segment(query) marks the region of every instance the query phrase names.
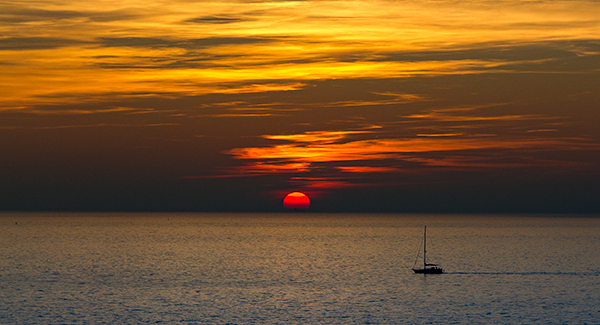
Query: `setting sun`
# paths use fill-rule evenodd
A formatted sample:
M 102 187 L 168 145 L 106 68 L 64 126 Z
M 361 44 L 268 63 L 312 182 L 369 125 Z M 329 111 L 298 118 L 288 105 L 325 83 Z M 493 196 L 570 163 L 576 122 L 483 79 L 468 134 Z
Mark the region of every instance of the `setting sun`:
M 286 209 L 295 210 L 305 210 L 309 208 L 311 203 L 310 200 L 306 194 L 299 192 L 294 192 L 287 194 L 283 201 L 283 204 Z

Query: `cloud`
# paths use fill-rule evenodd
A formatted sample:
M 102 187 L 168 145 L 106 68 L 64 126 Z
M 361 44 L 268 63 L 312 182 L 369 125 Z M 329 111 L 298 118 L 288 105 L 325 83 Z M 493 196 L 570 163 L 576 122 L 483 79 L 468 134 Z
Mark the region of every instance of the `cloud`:
M 427 101 L 427 99 L 420 95 L 413 94 L 409 94 L 383 93 L 374 92 L 373 94 L 380 96 L 387 97 L 386 99 L 374 100 L 355 100 L 337 101 L 325 103 L 316 103 L 312 106 L 329 107 L 351 107 L 370 106 L 389 105 L 404 104 L 418 102 Z M 388 97 L 392 97 L 391 99 Z
M 356 187 L 359 185 L 354 183 L 341 181 L 316 180 L 311 180 L 309 181 L 295 181 L 298 183 L 305 189 L 336 189 L 345 188 Z M 290 182 L 294 184 L 294 181 Z
M 328 166 L 342 173 L 364 174 L 405 172 L 416 167 L 455 168 L 523 168 L 537 166 L 547 168 L 577 168 L 583 165 L 572 162 L 529 157 L 531 152 L 546 152 L 592 150 L 600 149 L 599 145 L 584 139 L 561 137 L 554 138 L 546 137 L 514 137 L 464 136 L 460 134 L 430 134 L 409 138 L 358 139 L 350 140 L 349 136 L 360 136 L 370 133 L 362 131 L 314 131 L 299 134 L 277 135 L 264 135 L 266 139 L 293 142 L 289 144 L 276 144 L 264 147 L 235 148 L 225 152 L 236 159 L 255 161 L 247 165 L 236 168 L 238 174 L 257 173 L 256 166 L 276 164 L 286 166 L 302 163 L 302 172 L 313 172 Z M 360 165 L 345 165 L 344 162 L 360 162 Z M 269 173 L 278 173 L 277 168 L 272 168 Z M 286 174 L 294 171 L 290 169 L 285 169 Z M 403 162 L 408 165 L 399 169 Z M 381 162 L 375 166 L 371 165 L 377 161 Z
M 244 19 L 227 16 L 201 16 L 203 17 L 191 18 L 186 20 L 185 22 L 190 23 L 211 24 L 227 24 L 239 22 L 244 21 Z
M 429 133 L 427 134 L 417 134 L 418 137 L 453 137 L 465 135 L 462 133 Z
M 487 110 L 508 106 L 515 103 L 490 103 L 482 105 L 475 105 L 458 107 L 429 109 L 421 113 L 417 113 L 404 116 L 401 116 L 405 123 L 420 121 L 435 122 L 490 122 L 540 120 L 547 120 L 558 119 L 555 117 L 550 117 L 538 114 L 520 114 L 500 115 L 484 111 Z M 421 136 L 436 136 L 434 134 Z
M 99 8 L 96 10 L 91 10 L 87 11 L 66 9 L 62 10 L 52 9 L 47 9 L 30 7 L 25 4 L 15 5 L 17 4 L 9 5 L 0 5 L 0 22 L 19 24 L 34 22 L 38 23 L 43 22 L 54 23 L 57 21 L 83 19 L 88 21 L 103 22 L 108 22 L 130 20 L 142 17 L 141 11 L 137 8 L 128 8 L 113 10 L 105 10 L 105 8 Z
M 86 128 L 109 127 L 122 127 L 126 128 L 135 127 L 151 127 L 174 126 L 180 126 L 180 123 L 155 123 L 133 124 L 126 124 L 104 123 L 100 123 L 96 124 L 83 124 L 79 125 L 75 124 L 71 125 L 47 126 L 43 127 L 34 127 L 34 129 L 46 130 L 53 129 L 63 129 L 82 128 Z
M 160 48 L 174 48 L 199 49 L 217 46 L 232 45 L 245 45 L 263 43 L 271 43 L 279 40 L 280 39 L 269 37 L 212 37 L 189 39 L 174 39 L 151 37 L 103 37 L 98 39 L 99 45 L 106 47 L 137 47 Z
M 534 129 L 530 130 L 525 131 L 529 133 L 538 132 L 555 132 L 559 130 L 556 129 Z
M 3 52 L 28 51 L 24 55 L 7 53 L 0 59 L 4 72 L 0 79 L 0 106 L 18 107 L 46 103 L 51 96 L 54 104 L 82 101 L 120 99 L 142 93 L 180 97 L 217 93 L 269 92 L 277 84 L 307 83 L 324 80 L 377 80 L 491 73 L 560 72 L 595 73 L 600 59 L 598 6 L 591 2 L 469 2 L 440 1 L 433 7 L 427 2 L 393 1 L 345 1 L 219 2 L 172 2 L 150 3 L 133 0 L 110 8 L 100 3 L 77 5 L 67 1 L 32 5 L 16 2 L 0 5 L 0 20 L 4 19 L 0 48 Z M 405 105 L 435 100 L 431 93 L 400 89 L 371 91 L 372 96 L 343 96 L 335 100 L 298 103 L 297 108 L 325 108 Z M 423 120 L 473 118 L 488 119 L 492 117 L 472 117 L 434 112 L 427 116 L 416 114 L 404 119 Z M 503 119 L 536 118 L 529 114 L 504 114 Z M 23 22 L 36 22 L 25 29 Z
M 70 19 L 83 16 L 80 12 L 73 10 L 50 10 L 14 5 L 8 5 L 0 5 L 0 22 L 11 23 L 21 23 L 62 19 Z
M 493 149 L 523 149 L 528 148 L 563 149 L 581 149 L 590 147 L 590 144 L 580 142 L 573 139 L 529 138 L 509 139 L 479 138 L 445 138 L 441 139 L 421 138 L 411 139 L 374 139 L 354 141 L 343 143 L 330 143 L 303 145 L 293 145 L 287 144 L 268 147 L 253 147 L 232 149 L 226 152 L 238 159 L 274 159 L 295 160 L 309 162 L 320 162 L 387 159 L 402 159 L 408 154 L 431 152 L 442 152 Z
M 203 117 L 224 118 L 237 117 L 271 117 L 276 115 L 277 114 L 267 113 L 222 113 L 220 114 L 211 114 L 201 115 Z
M 252 93 L 259 93 L 277 91 L 291 91 L 300 90 L 307 86 L 307 83 L 295 82 L 293 83 L 262 83 L 258 84 L 256 83 L 244 85 L 232 85 L 231 87 L 223 88 L 215 93 L 233 94 Z
M 332 143 L 346 138 L 350 135 L 372 133 L 372 131 L 313 131 L 300 134 L 274 135 L 264 135 L 263 137 L 268 139 L 275 140 L 283 140 L 295 142 L 306 143 Z
M 430 49 L 418 51 L 402 51 L 385 53 L 375 60 L 382 61 L 397 61 L 404 62 L 433 61 L 462 60 L 491 60 L 509 62 L 538 62 L 541 60 L 554 59 L 565 59 L 574 57 L 579 52 L 583 52 L 594 53 L 599 47 L 595 40 L 559 40 L 557 41 L 542 41 L 533 43 L 529 42 L 522 44 L 515 44 L 500 42 L 472 43 L 468 44 L 450 46 L 445 49 Z
M 484 121 L 515 121 L 529 119 L 534 119 L 549 118 L 536 115 L 512 115 L 490 116 L 469 116 L 453 115 L 445 114 L 434 112 L 429 112 L 431 113 L 415 114 L 403 117 L 405 118 L 412 119 L 425 119 L 437 121 L 450 122 L 461 122 Z
M 57 48 L 71 46 L 84 44 L 85 43 L 77 40 L 63 38 L 43 37 L 9 37 L 7 38 L 0 38 L 0 51 L 4 50 L 5 51 L 9 50 L 13 51 L 24 50 L 36 50 L 55 49 Z
M 400 169 L 393 167 L 383 167 L 363 166 L 339 166 L 335 168 L 343 172 L 354 173 L 385 173 L 398 172 L 401 170 Z
M 17 110 L 17 112 L 30 114 L 41 115 L 86 115 L 93 114 L 116 113 L 141 114 L 155 112 L 155 109 L 145 108 L 117 107 L 114 108 L 98 109 L 46 109 L 42 110 L 38 109 L 27 109 Z
M 305 162 L 285 163 L 277 163 L 257 162 L 252 164 L 243 166 L 239 168 L 234 169 L 239 175 L 266 174 L 296 173 L 306 172 L 309 171 L 310 163 Z

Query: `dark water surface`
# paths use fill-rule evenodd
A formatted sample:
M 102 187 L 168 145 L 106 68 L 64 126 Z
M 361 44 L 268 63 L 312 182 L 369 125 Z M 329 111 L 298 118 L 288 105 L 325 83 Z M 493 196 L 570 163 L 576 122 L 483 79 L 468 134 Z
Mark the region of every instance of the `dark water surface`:
M 132 324 L 147 323 L 212 324 L 395 324 L 401 323 L 546 324 L 600 324 L 600 219 L 563 216 L 506 216 L 321 214 L 174 214 L 2 213 L 0 219 L 0 324 Z M 421 239 L 424 224 L 428 226 L 428 260 L 442 264 L 448 273 L 440 275 L 416 275 L 411 271 Z

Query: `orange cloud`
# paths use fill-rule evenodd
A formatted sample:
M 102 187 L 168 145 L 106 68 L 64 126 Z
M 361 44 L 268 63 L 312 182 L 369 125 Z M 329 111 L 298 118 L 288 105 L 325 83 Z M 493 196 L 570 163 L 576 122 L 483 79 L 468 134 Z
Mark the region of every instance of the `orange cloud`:
M 543 159 L 528 157 L 512 157 L 511 162 L 501 161 L 496 161 L 497 157 L 473 156 L 450 156 L 441 158 L 431 158 L 413 157 L 403 159 L 406 161 L 416 162 L 426 166 L 439 167 L 446 167 L 467 168 L 471 169 L 476 168 L 482 169 L 497 168 L 522 168 L 543 166 L 554 170 L 558 170 L 567 168 L 577 168 L 581 170 L 592 167 L 590 164 L 581 162 L 553 160 Z
M 84 128 L 107 127 L 151 127 L 174 126 L 180 126 L 180 123 L 154 123 L 132 124 L 126 124 L 104 123 L 100 123 L 96 124 L 88 124 L 76 125 L 78 124 L 70 125 L 49 126 L 43 127 L 34 127 L 34 129 L 41 129 L 39 130 L 48 129 L 59 129 L 80 128 Z
M 370 131 L 312 131 L 300 134 L 278 135 L 264 135 L 263 137 L 268 139 L 277 140 L 284 140 L 296 142 L 313 143 L 331 143 L 345 138 L 349 135 L 358 134 L 373 133 Z
M 483 121 L 509 121 L 531 119 L 548 119 L 548 117 L 544 117 L 537 115 L 513 115 L 491 116 L 472 116 L 441 114 L 437 112 L 430 112 L 432 113 L 420 114 L 416 114 L 405 116 L 405 118 L 416 119 L 425 119 L 437 121 L 448 122 L 460 122 Z
M 234 87 L 230 89 L 223 89 L 214 92 L 216 93 L 223 93 L 230 94 L 247 93 L 267 92 L 278 91 L 288 91 L 299 90 L 305 87 L 307 85 L 304 83 L 297 82 L 295 83 L 282 83 L 280 84 L 276 83 L 254 84 L 237 87 Z
M 371 106 L 382 105 L 403 104 L 427 100 L 423 97 L 418 95 L 412 94 L 381 93 L 374 92 L 374 94 L 385 96 L 392 96 L 392 99 L 372 100 L 358 100 L 340 101 L 327 103 L 323 103 L 313 104 L 313 106 L 328 107 L 344 107 Z
M 214 114 L 202 115 L 204 117 L 225 118 L 223 117 L 268 117 L 273 116 L 276 114 L 266 113 L 224 113 L 222 114 Z
M 567 162 L 535 159 L 515 152 L 509 159 L 489 154 L 489 150 L 543 151 L 598 150 L 600 145 L 592 143 L 585 139 L 575 138 L 524 137 L 462 136 L 458 133 L 446 134 L 428 134 L 413 138 L 395 139 L 374 139 L 347 141 L 347 137 L 367 133 L 363 131 L 313 131 L 300 134 L 278 135 L 265 135 L 264 138 L 275 140 L 285 140 L 293 143 L 259 147 L 236 148 L 225 152 L 240 160 L 252 160 L 257 162 L 236 169 L 241 174 L 311 172 L 324 163 L 354 162 L 363 162 L 377 160 L 393 160 L 397 166 L 398 161 L 433 167 L 458 168 L 521 168 L 539 166 L 562 168 L 569 167 L 582 167 L 582 164 L 571 164 Z M 396 173 L 404 170 L 393 166 L 366 166 L 362 164 L 354 166 L 332 166 L 335 170 L 345 173 Z M 331 183 L 331 178 L 312 186 L 333 187 L 343 184 Z M 463 151 L 470 151 L 470 155 L 465 155 Z
M 335 189 L 355 187 L 360 185 L 358 185 L 350 182 L 333 180 L 320 179 L 318 180 L 295 180 L 291 181 L 292 184 L 296 183 L 306 189 Z
M 381 167 L 361 166 L 340 166 L 335 168 L 343 172 L 356 173 L 381 173 L 396 172 L 400 171 L 400 169 L 392 167 Z
M 142 108 L 120 107 L 114 107 L 116 108 L 100 109 L 90 109 L 86 110 L 80 109 L 64 109 L 42 110 L 27 110 L 27 113 L 39 115 L 88 115 L 92 114 L 115 113 L 138 114 L 143 114 L 157 112 L 151 108 Z M 24 110 L 23 108 L 14 110 L 17 111 Z
M 253 173 L 262 174 L 275 173 L 298 172 L 305 172 L 309 171 L 310 163 L 305 162 L 287 163 L 272 163 L 258 162 L 253 164 L 241 167 L 241 171 L 245 173 Z
M 434 134 L 417 134 L 417 136 L 422 137 L 451 137 L 460 136 L 464 134 L 462 133 L 438 133 Z
M 346 161 L 359 160 L 372 160 L 392 158 L 399 159 L 410 153 L 437 152 L 467 150 L 494 149 L 552 148 L 571 149 L 587 147 L 593 145 L 573 139 L 530 138 L 500 139 L 488 137 L 486 138 L 447 138 L 377 139 L 363 140 L 344 143 L 330 143 L 303 145 L 288 144 L 263 147 L 236 148 L 225 152 L 239 159 L 274 159 L 295 160 L 311 162 Z

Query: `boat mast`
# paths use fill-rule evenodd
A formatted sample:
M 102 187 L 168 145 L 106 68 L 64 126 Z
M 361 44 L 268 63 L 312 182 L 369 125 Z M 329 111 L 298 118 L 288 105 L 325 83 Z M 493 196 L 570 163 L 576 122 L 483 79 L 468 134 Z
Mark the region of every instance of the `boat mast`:
M 424 268 L 425 270 L 427 265 L 426 260 L 426 225 L 424 228 Z

